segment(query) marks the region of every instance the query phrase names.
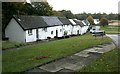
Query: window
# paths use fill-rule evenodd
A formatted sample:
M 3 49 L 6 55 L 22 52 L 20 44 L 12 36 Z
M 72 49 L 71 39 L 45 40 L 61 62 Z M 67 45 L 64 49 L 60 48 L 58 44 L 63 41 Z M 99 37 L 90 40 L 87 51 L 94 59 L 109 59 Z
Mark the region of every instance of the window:
M 43 28 L 44 31 L 47 32 L 47 28 Z
M 32 29 L 30 30 L 28 30 L 28 34 L 31 35 L 32 35 Z
M 60 32 L 62 32 L 62 29 L 60 29 Z
M 53 34 L 53 31 L 51 31 L 51 34 Z

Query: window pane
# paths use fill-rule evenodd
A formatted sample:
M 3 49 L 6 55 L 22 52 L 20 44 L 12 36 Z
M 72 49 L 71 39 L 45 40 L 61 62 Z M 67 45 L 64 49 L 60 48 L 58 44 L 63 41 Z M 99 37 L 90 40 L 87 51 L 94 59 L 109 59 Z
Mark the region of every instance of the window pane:
M 51 34 L 53 34 L 53 31 L 51 31 Z

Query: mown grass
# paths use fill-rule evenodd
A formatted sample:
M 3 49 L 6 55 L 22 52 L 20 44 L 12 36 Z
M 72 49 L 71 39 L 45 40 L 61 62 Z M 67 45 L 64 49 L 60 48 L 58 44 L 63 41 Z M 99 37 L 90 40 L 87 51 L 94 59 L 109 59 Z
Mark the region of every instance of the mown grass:
M 2 41 L 2 50 L 4 50 L 13 48 L 17 48 L 23 46 L 29 45 L 33 43 L 24 43 L 14 42 L 6 41 Z
M 107 43 L 113 41 L 110 38 L 106 37 L 105 36 L 102 40 L 102 38 L 98 38 L 96 39 L 90 34 L 86 34 L 86 35 L 74 37 L 66 39 L 53 41 L 45 43 L 37 44 L 30 47 L 24 48 L 17 50 L 13 51 L 9 51 L 5 53 L 3 53 L 2 61 L 3 66 L 2 68 L 3 72 L 19 72 L 24 71 L 26 70 L 42 64 L 58 58 L 64 57 L 68 55 L 70 55 L 74 53 L 85 49 L 86 48 L 98 45 L 99 44 Z M 37 57 L 41 57 L 39 56 L 43 56 L 48 58 L 39 59 L 39 60 L 34 58 Z
M 100 58 L 99 58 L 95 61 L 81 69 L 79 73 L 78 71 L 78 74 L 81 72 L 116 72 L 120 71 L 120 62 L 118 62 L 120 54 L 120 50 L 118 49 L 113 49 L 113 50 L 102 55 L 101 56 Z
M 15 42 L 3 41 L 2 42 L 2 50 L 9 49 L 7 48 L 12 48 L 16 47 L 20 45 L 20 43 Z
M 106 30 L 104 31 L 108 34 L 120 34 L 120 26 L 108 26 L 102 27 L 101 25 L 101 29 L 104 30 Z

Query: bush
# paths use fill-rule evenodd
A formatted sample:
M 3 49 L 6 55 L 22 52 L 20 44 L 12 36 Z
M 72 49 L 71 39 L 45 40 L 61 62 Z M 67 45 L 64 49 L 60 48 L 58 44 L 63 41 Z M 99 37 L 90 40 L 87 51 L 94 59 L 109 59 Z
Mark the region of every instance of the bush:
M 106 18 L 101 18 L 100 23 L 100 25 L 104 26 L 103 27 L 107 25 L 108 25 L 108 19 Z

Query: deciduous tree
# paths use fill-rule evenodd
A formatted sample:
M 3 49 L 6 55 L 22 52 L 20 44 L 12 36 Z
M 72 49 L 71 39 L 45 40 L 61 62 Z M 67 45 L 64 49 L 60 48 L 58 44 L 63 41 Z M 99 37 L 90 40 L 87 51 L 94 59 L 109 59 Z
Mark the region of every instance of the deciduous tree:
M 89 20 L 90 25 L 94 25 L 94 21 L 92 16 L 91 15 L 87 17 L 88 22 Z

